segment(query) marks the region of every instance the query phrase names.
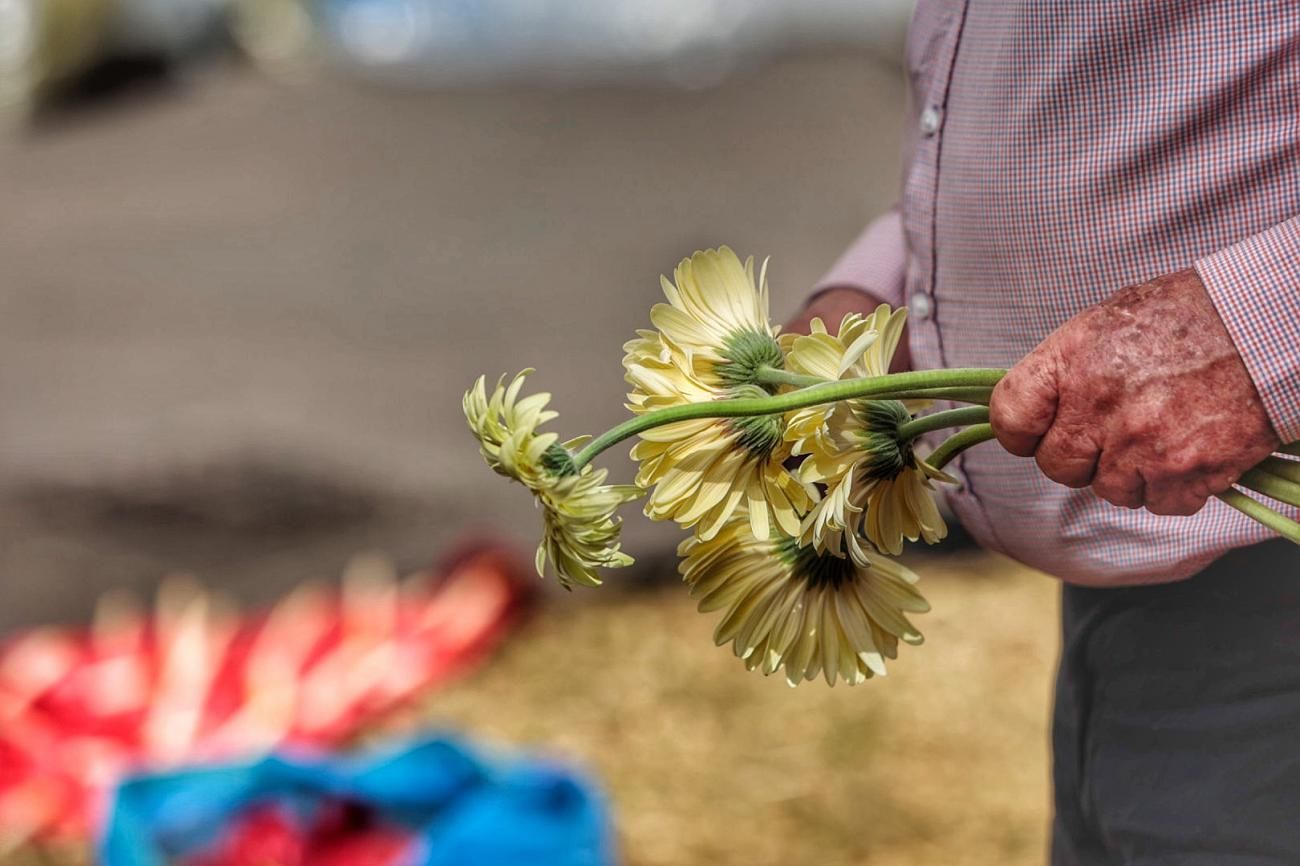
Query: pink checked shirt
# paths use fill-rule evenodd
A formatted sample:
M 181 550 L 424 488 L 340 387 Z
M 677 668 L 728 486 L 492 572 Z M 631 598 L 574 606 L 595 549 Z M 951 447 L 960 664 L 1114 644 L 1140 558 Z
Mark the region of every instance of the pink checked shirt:
M 912 354 L 917 368 L 1011 366 L 1069 317 L 1126 285 L 1195 265 L 1257 385 L 1276 430 L 1285 442 L 1300 438 L 1300 1 L 1166 2 L 1131 0 L 919 0 L 907 47 L 913 106 L 900 206 L 874 221 L 821 284 L 853 284 L 910 310 Z M 1186 577 L 1228 549 L 1268 538 L 1270 533 L 1215 500 L 1193 518 L 1164 517 L 1112 507 L 1087 490 L 1071 491 L 1042 477 L 1034 464 L 987 443 L 967 453 L 956 466 L 966 488 L 949 496 L 953 511 L 981 543 L 1069 581 L 1092 584 L 1149 583 Z

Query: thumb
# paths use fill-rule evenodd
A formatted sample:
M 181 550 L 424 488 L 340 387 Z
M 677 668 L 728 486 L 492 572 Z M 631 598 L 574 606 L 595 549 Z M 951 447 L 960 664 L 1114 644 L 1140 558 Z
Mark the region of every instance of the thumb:
M 999 442 L 1005 450 L 1017 456 L 1032 457 L 1041 439 L 1051 427 L 1056 416 L 1058 401 L 1058 366 L 1052 353 L 1039 348 L 1011 369 L 995 388 L 990 401 L 990 423 Z

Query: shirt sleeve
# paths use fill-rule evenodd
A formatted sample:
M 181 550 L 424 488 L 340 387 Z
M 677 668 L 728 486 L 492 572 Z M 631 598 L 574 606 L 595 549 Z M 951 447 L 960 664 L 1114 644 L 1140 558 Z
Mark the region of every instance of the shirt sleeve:
M 905 241 L 899 209 L 895 207 L 873 220 L 826 274 L 814 287 L 815 293 L 838 286 L 849 286 L 860 289 L 896 307 L 903 306 L 906 256 Z
M 1300 217 L 1296 217 L 1199 260 L 1195 265 L 1261 396 L 1273 426 L 1283 442 L 1300 441 Z

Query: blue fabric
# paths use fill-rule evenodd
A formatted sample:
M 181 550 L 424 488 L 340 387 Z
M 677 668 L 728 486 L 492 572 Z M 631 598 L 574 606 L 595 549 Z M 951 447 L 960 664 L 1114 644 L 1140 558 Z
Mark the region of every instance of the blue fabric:
M 134 777 L 119 785 L 99 850 L 102 866 L 161 866 L 211 845 L 239 814 L 249 807 L 273 802 L 294 814 L 308 816 L 326 802 L 344 800 L 372 808 L 382 819 L 409 829 L 414 839 L 409 866 L 611 866 L 615 861 L 603 800 L 584 780 L 558 767 L 527 761 L 489 765 L 451 738 L 421 741 L 395 751 L 353 756 L 288 757 L 272 756 L 255 763 Z

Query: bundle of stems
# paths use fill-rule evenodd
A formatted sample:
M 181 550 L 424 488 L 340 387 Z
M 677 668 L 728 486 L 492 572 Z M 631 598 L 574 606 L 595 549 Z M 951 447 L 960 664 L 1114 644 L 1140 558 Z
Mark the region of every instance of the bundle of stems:
M 753 417 L 775 414 L 852 399 L 891 400 L 930 400 L 969 404 L 916 417 L 898 430 L 899 440 L 910 441 L 926 433 L 957 428 L 925 459 L 934 469 L 942 469 L 965 450 L 995 438 L 989 419 L 988 406 L 993 389 L 1007 371 L 998 369 L 962 368 L 900 373 L 867 378 L 830 381 L 766 366 L 756 371 L 760 383 L 790 388 L 772 396 L 721 400 L 670 407 L 638 415 L 591 440 L 574 458 L 577 469 L 584 467 L 603 451 L 635 435 L 660 426 L 691 419 Z M 1217 495 L 1221 501 L 1296 544 L 1300 544 L 1300 524 L 1245 491 L 1288 506 L 1300 507 L 1300 458 L 1300 446 L 1299 442 L 1285 445 L 1240 477 L 1232 489 Z

